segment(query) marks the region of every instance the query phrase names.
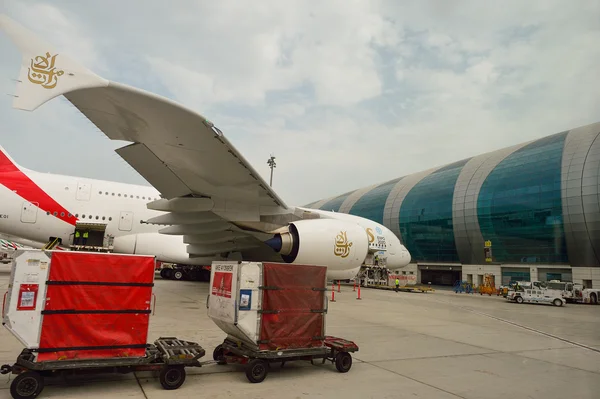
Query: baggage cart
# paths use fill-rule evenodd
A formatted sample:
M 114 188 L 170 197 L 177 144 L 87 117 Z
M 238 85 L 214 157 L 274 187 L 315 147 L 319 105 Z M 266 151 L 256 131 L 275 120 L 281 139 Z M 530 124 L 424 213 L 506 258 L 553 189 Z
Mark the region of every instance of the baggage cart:
M 348 372 L 352 365 L 352 353 L 359 350 L 358 346 L 353 342 L 341 338 L 326 336 L 324 340 L 324 346 L 320 347 L 302 348 L 282 350 L 257 350 L 249 346 L 242 341 L 236 341 L 228 337 L 223 343 L 217 346 L 213 352 L 213 359 L 220 364 L 241 364 L 246 365 L 246 377 L 252 383 L 261 383 L 266 377 L 271 363 L 280 363 L 282 368 L 288 361 L 304 360 L 309 361 L 313 364 L 315 359 L 322 359 L 322 365 L 327 361 L 331 361 L 339 372 L 344 373 Z
M 78 374 L 125 373 L 141 371 L 159 371 L 159 379 L 163 389 L 172 390 L 179 388 L 184 382 L 186 377 L 185 367 L 200 367 L 206 363 L 202 363 L 198 360 L 205 355 L 205 350 L 195 342 L 190 342 L 171 337 L 161 337 L 151 345 L 147 345 L 145 356 L 141 357 L 122 357 L 35 361 L 35 350 L 25 348 L 17 358 L 16 362 L 12 365 L 5 364 L 0 367 L 0 374 L 14 373 L 18 376 L 11 382 L 10 391 L 13 399 L 32 399 L 38 397 L 44 387 L 44 379 L 50 377 L 57 377 Z
M 207 303 L 208 315 L 227 335 L 223 343 L 215 348 L 212 359 L 222 364 L 235 363 L 246 365 L 246 376 L 251 383 L 261 383 L 266 377 L 270 363 L 284 363 L 288 361 L 322 359 L 323 363 L 328 360 L 334 363 L 340 372 L 348 372 L 352 363 L 351 353 L 359 350 L 354 342 L 326 335 L 327 291 L 326 267 L 310 265 L 291 265 L 269 262 L 258 262 L 214 261 L 211 267 L 210 291 Z

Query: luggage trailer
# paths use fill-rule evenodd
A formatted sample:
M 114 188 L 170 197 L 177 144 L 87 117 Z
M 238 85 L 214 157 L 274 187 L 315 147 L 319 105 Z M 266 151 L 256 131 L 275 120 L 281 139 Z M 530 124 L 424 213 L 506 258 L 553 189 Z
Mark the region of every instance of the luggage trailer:
M 12 365 L 5 364 L 0 367 L 0 374 L 14 373 L 18 376 L 11 382 L 10 391 L 13 399 L 23 399 L 36 398 L 42 391 L 45 384 L 43 379 L 47 378 L 79 374 L 95 374 L 118 373 L 123 374 L 141 371 L 158 371 L 160 383 L 164 389 L 169 390 L 177 389 L 184 383 L 186 376 L 185 367 L 199 367 L 210 362 L 201 363 L 199 359 L 205 355 L 205 350 L 196 343 L 180 340 L 174 337 L 161 337 L 151 345 L 147 345 L 145 357 L 137 357 L 56 360 L 35 361 L 35 350 L 25 349 L 18 356 L 16 362 Z
M 316 358 L 334 363 L 339 372 L 348 372 L 352 365 L 351 353 L 360 350 L 354 342 L 331 336 L 315 336 L 311 338 L 322 344 L 308 347 L 267 349 L 247 345 L 231 334 L 213 352 L 213 360 L 199 361 L 207 352 L 198 343 L 182 340 L 175 337 L 161 337 L 152 344 L 139 343 L 141 336 L 146 343 L 155 258 L 143 256 L 57 251 L 24 250 L 18 252 L 13 261 L 9 290 L 4 296 L 2 307 L 3 325 L 26 346 L 18 356 L 15 364 L 5 364 L 0 367 L 0 374 L 17 374 L 10 387 L 11 396 L 16 399 L 37 398 L 44 388 L 46 378 L 80 374 L 128 373 L 142 371 L 159 371 L 159 381 L 165 390 L 178 389 L 186 379 L 185 367 L 200 367 L 213 364 L 246 364 L 246 376 L 251 383 L 260 383 L 266 378 L 270 363 L 280 363 L 282 368 L 287 361 L 302 360 L 313 362 Z M 132 286 L 141 290 L 133 302 L 148 304 L 146 309 L 119 311 L 107 309 L 115 303 L 104 302 L 105 308 L 77 312 L 68 302 L 73 290 L 81 289 L 83 285 L 97 288 L 86 292 L 90 299 L 108 295 L 107 287 Z M 82 325 L 80 317 L 102 318 L 115 313 L 128 313 L 139 318 L 138 330 L 113 328 L 121 334 L 130 334 L 122 346 L 106 342 L 94 343 L 80 330 Z M 249 303 L 234 311 L 237 324 L 240 309 L 254 310 L 254 316 L 265 311 L 263 304 L 257 301 L 253 306 Z M 268 264 L 272 275 L 289 274 L 288 265 Z M 241 305 L 245 303 L 240 295 L 251 295 L 253 290 L 238 290 L 233 303 Z M 56 319 L 61 317 L 63 326 L 69 326 L 70 331 L 54 334 Z M 124 282 L 120 267 L 137 270 Z M 310 311 L 323 315 L 323 320 L 316 323 L 317 329 L 324 328 L 324 310 Z M 81 345 L 59 346 L 65 341 L 77 341 Z M 51 291 L 50 286 L 61 287 L 66 292 Z M 278 288 L 261 286 L 253 291 L 260 291 Z M 240 269 L 237 277 L 241 277 L 243 265 L 234 263 Z M 216 322 L 227 334 L 227 325 Z M 101 336 L 111 339 L 107 329 Z M 213 290 L 212 294 L 222 295 L 223 291 Z M 104 357 L 88 354 L 102 352 Z M 328 302 L 324 295 L 317 300 Z M 324 294 L 325 289 L 312 289 Z M 51 301 L 50 292 L 57 296 Z M 56 298 L 63 296 L 60 305 Z M 210 286 L 215 283 L 213 273 Z M 275 341 L 283 337 L 271 336 Z M 267 298 L 261 294 L 256 299 Z
M 344 373 L 350 370 L 352 363 L 351 353 L 358 351 L 358 346 L 352 341 L 325 335 L 326 314 L 328 310 L 326 267 L 310 265 L 289 265 L 270 262 L 214 261 L 211 267 L 210 292 L 207 299 L 208 316 L 227 334 L 227 339 L 213 351 L 213 359 L 221 364 L 236 363 L 246 365 L 246 376 L 251 383 L 259 383 L 266 379 L 270 363 L 280 363 L 282 367 L 287 361 L 306 360 L 314 364 L 314 359 L 322 359 L 322 364 L 328 360 L 335 364 L 338 371 Z

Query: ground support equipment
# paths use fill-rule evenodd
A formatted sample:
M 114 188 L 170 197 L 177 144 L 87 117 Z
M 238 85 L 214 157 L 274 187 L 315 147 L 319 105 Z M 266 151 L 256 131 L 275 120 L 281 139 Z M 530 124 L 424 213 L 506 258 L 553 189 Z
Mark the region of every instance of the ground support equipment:
M 358 351 L 358 347 L 354 342 L 331 336 L 326 336 L 322 347 L 304 348 L 281 350 L 256 350 L 239 341 L 237 342 L 229 338 L 225 339 L 223 343 L 217 346 L 213 353 L 213 359 L 220 364 L 241 364 L 246 365 L 246 377 L 252 383 L 261 383 L 266 377 L 271 363 L 280 363 L 282 368 L 287 361 L 303 360 L 312 362 L 316 359 L 322 359 L 322 364 L 329 360 L 336 365 L 337 370 L 342 373 L 348 372 L 352 365 L 352 357 L 350 353 Z
M 174 337 L 160 337 L 153 345 L 149 344 L 146 349 L 146 357 L 129 357 L 111 358 L 46 361 L 36 362 L 33 350 L 24 349 L 18 357 L 14 365 L 3 365 L 0 369 L 1 374 L 11 373 L 18 375 L 11 383 L 10 391 L 13 399 L 25 399 L 36 398 L 42 391 L 44 387 L 44 378 L 74 374 L 126 373 L 141 371 L 160 371 L 159 380 L 164 389 L 169 390 L 177 389 L 184 383 L 186 376 L 185 367 L 200 367 L 208 362 L 200 363 L 199 359 L 205 355 L 205 350 L 197 343 L 180 340 Z

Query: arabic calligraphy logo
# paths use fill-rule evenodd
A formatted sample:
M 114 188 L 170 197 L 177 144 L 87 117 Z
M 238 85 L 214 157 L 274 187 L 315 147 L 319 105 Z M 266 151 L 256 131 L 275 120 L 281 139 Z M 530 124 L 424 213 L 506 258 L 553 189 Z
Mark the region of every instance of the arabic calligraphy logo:
M 340 257 L 345 258 L 349 255 L 350 251 L 350 247 L 353 245 L 351 241 L 350 243 L 347 238 L 347 234 L 345 231 L 341 231 L 336 237 L 335 241 L 334 254 Z
M 31 64 L 28 70 L 28 78 L 30 82 L 40 85 L 46 89 L 51 89 L 57 86 L 58 78 L 64 74 L 64 70 L 57 70 L 55 67 L 55 61 L 58 54 L 52 55 L 52 57 L 48 51 L 45 56 L 37 56 L 31 60 Z

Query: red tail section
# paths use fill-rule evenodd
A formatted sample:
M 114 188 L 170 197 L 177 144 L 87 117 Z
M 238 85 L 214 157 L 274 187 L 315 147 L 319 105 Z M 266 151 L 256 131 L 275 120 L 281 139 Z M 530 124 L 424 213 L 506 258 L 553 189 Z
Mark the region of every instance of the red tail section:
M 36 205 L 42 210 L 48 212 L 61 220 L 73 225 L 76 224 L 77 219 L 45 192 L 22 171 L 1 146 L 0 148 L 0 185 L 4 186 L 8 189 L 14 192 L 25 200 Z
M 2 146 L 0 146 L 0 182 L 2 179 L 2 175 L 5 173 L 13 172 L 15 171 L 19 171 L 19 169 L 15 162 L 12 159 L 6 152 Z

